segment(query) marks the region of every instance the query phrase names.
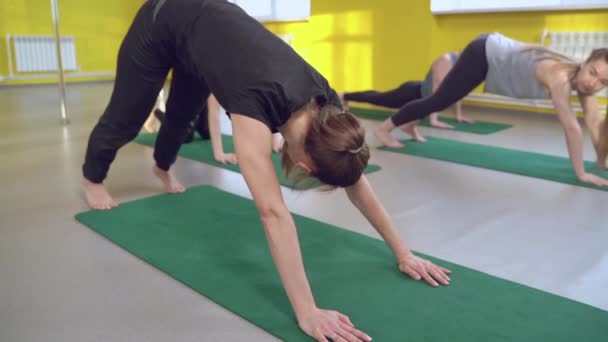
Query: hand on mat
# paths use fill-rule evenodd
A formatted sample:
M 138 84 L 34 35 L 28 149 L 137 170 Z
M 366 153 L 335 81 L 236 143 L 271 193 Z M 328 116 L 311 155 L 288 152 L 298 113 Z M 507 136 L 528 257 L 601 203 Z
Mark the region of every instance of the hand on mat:
M 590 173 L 586 173 L 582 175 L 577 178 L 582 182 L 589 183 L 593 184 L 597 186 L 608 186 L 608 180 L 605 179 Z
M 222 153 L 220 154 L 214 154 L 214 159 L 218 162 L 225 164 L 229 163 L 230 164 L 237 164 L 237 159 L 236 154 L 230 153 Z
M 316 308 L 315 310 L 306 316 L 299 319 L 299 326 L 304 332 L 315 339 L 320 342 L 326 342 L 330 341 L 337 342 L 343 342 L 347 341 L 351 342 L 372 341 L 371 337 L 357 329 L 355 327 L 348 317 L 336 311 L 330 310 L 324 310 Z
M 424 279 L 429 284 L 436 287 L 440 284 L 445 285 L 450 285 L 450 279 L 448 275 L 451 271 L 442 267 L 438 266 L 427 260 L 419 257 L 413 254 L 409 254 L 408 256 L 400 260 L 399 265 L 399 270 L 415 280 Z

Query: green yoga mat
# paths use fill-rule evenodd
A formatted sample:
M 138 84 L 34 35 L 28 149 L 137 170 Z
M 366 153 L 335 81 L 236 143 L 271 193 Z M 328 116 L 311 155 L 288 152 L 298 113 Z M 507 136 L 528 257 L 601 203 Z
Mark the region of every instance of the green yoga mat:
M 492 134 L 506 129 L 512 127 L 512 125 L 499 123 L 481 121 L 477 121 L 473 124 L 461 123 L 455 119 L 441 116 L 441 120 L 453 126 L 455 131 L 465 132 L 479 134 Z M 394 112 L 384 110 L 361 108 L 355 108 L 351 107 L 350 111 L 357 116 L 364 119 L 377 120 L 384 120 L 391 116 Z M 420 121 L 419 126 L 430 127 L 429 119 L 428 117 Z
M 241 172 L 239 166 L 231 164 L 223 164 L 218 162 L 214 159 L 210 140 L 200 140 L 196 139 L 192 142 L 187 144 L 183 144 L 180 149 L 178 155 L 190 159 L 237 172 Z M 282 171 L 279 153 L 273 153 L 272 157 L 279 180 L 280 184 L 288 187 L 302 189 L 309 189 L 321 185 L 313 180 L 309 181 L 305 181 L 300 184 L 295 185 L 287 179 Z M 139 134 L 134 141 L 147 146 L 154 147 L 157 134 L 153 133 Z M 234 152 L 234 144 L 231 136 L 226 135 L 222 135 L 223 146 L 225 153 L 230 153 Z M 381 169 L 379 165 L 369 164 L 365 171 L 365 174 L 373 173 Z
M 382 150 L 463 164 L 548 180 L 574 185 L 606 191 L 608 187 L 599 187 L 591 184 L 578 181 L 568 158 L 523 151 L 483 145 L 431 137 L 427 137 L 427 143 L 419 143 L 409 140 L 404 148 L 396 149 L 381 146 Z M 608 172 L 600 170 L 594 162 L 585 162 L 585 170 L 608 179 Z
M 354 323 L 377 341 L 456 342 L 487 341 L 535 341 L 567 342 L 580 341 L 603 341 L 608 334 L 608 312 L 586 305 L 447 262 L 431 258 L 435 262 L 452 270 L 452 283 L 449 287 L 433 288 L 421 282 L 416 282 L 399 273 L 389 248 L 381 241 L 294 214 L 308 277 L 319 307 L 337 309 L 349 316 Z M 189 188 L 185 193 L 177 195 L 164 194 L 123 204 L 109 211 L 89 211 L 75 216 L 80 222 L 182 283 L 270 333 L 286 341 L 313 341 L 299 330 L 269 252 L 263 228 L 252 201 L 208 186 Z

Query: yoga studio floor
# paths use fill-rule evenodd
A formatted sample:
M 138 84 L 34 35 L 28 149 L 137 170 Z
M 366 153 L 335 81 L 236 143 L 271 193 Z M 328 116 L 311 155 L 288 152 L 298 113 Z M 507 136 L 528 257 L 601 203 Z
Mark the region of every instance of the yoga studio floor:
M 74 215 L 87 209 L 79 185 L 83 158 L 89 133 L 107 104 L 112 87 L 111 83 L 75 84 L 68 87 L 68 108 L 71 124 L 65 128 L 60 124 L 57 87 L 52 86 L 0 87 L 0 180 L 0 342 L 53 341 L 272 341 L 276 338 L 204 297 L 107 240 L 74 219 Z M 381 166 L 383 170 L 369 175 L 369 179 L 403 236 L 414 250 L 608 311 L 608 220 L 606 216 L 608 193 L 596 190 L 445 162 L 374 150 L 370 161 Z M 514 124 L 512 128 L 490 135 L 479 135 L 421 128 L 424 135 L 557 155 L 567 156 L 563 135 L 555 116 L 472 108 L 465 108 L 466 115 L 481 120 Z M 150 171 L 153 161 L 151 148 L 132 143 L 120 150 L 106 184 L 117 201 L 123 202 L 155 195 L 162 191 L 159 182 Z M 322 193 L 313 191 L 300 193 L 284 189 L 287 206 L 293 212 L 377 238 L 377 234 L 347 201 L 344 192 Z M 240 174 L 179 157 L 173 169 L 187 186 L 210 184 L 229 192 L 251 198 Z M 585 146 L 585 160 L 595 160 L 588 135 Z M 223 117 L 223 131 L 230 133 L 229 122 Z

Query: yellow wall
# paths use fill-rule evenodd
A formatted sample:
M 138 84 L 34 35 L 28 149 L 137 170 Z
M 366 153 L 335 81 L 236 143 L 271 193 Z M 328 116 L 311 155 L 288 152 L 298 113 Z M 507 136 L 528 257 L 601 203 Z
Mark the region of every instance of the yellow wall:
M 511 37 L 522 41 L 538 43 L 544 28 L 554 31 L 608 31 L 608 10 L 595 10 L 591 11 L 565 11 L 541 12 L 493 13 L 454 15 L 432 16 L 431 28 L 434 39 L 432 49 L 435 54 L 448 49 L 459 49 L 481 32 L 489 32 L 498 31 Z
M 608 31 L 608 10 L 584 11 L 499 13 L 470 14 L 431 16 L 429 0 L 312 0 L 312 15 L 309 21 L 303 22 L 265 24 L 274 33 L 293 33 L 295 49 L 330 80 L 338 91 L 368 89 L 389 89 L 404 81 L 423 78 L 434 58 L 443 52 L 461 49 L 478 34 L 484 32 L 499 31 L 522 41 L 538 42 L 544 27 L 553 30 L 593 30 Z M 83 0 L 60 0 L 61 34 L 76 36 L 77 58 L 83 72 L 114 71 L 118 47 L 132 19 L 143 0 L 107 0 L 103 1 Z M 4 38 L 5 34 L 53 34 L 49 0 L 0 0 L 0 32 L 3 41 L 0 45 L 0 75 L 8 75 Z
M 433 40 L 431 50 L 431 55 L 437 55 L 444 51 L 460 49 L 481 32 L 489 32 L 498 31 L 513 38 L 526 42 L 539 43 L 544 27 L 551 31 L 608 31 L 608 10 L 595 10 L 591 11 L 565 11 L 543 12 L 533 12 L 451 15 L 437 16 L 432 18 L 431 24 Z M 532 109 L 539 112 L 553 112 L 552 110 Z M 491 105 L 492 107 L 513 108 L 509 106 L 496 105 Z M 605 99 L 599 99 L 602 104 L 606 103 Z M 480 91 L 479 87 L 476 91 Z
M 429 0 L 354 0 L 350 1 L 334 0 L 312 0 L 312 12 L 309 22 L 267 24 L 268 29 L 276 33 L 294 33 L 294 44 L 297 51 L 324 74 L 338 91 L 368 89 L 388 89 L 408 80 L 414 80 L 423 78 L 433 60 L 442 53 L 461 49 L 478 34 L 485 32 L 499 31 L 516 39 L 529 42 L 539 42 L 544 27 L 554 31 L 608 31 L 608 10 L 466 14 L 435 16 L 431 15 Z
M 80 66 L 80 72 L 114 72 L 118 48 L 134 16 L 144 0 L 106 0 L 102 1 L 84 0 L 58 0 L 60 16 L 60 35 L 70 35 L 75 37 L 77 62 Z M 50 35 L 54 34 L 49 0 L 0 0 L 0 33 L 2 41 L 0 45 L 0 76 L 8 76 L 8 67 L 5 38 L 6 34 L 19 34 Z M 52 80 L 16 81 L 8 81 L 1 84 L 56 82 Z
M 429 60 L 431 31 L 428 29 L 431 19 L 425 6 L 409 6 L 405 4 L 416 1 L 388 0 L 377 1 L 361 0 L 342 1 L 338 0 L 312 0 L 311 19 L 307 22 L 285 23 L 271 23 L 265 25 L 274 33 L 294 33 L 294 44 L 297 51 L 329 79 L 333 86 L 340 90 L 353 90 L 373 87 L 378 88 L 385 88 L 393 86 L 404 80 L 423 77 Z

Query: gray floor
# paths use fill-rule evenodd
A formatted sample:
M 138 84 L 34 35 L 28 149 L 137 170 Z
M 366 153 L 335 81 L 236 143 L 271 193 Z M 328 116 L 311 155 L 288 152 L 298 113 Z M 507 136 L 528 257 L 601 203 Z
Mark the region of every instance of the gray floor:
M 274 341 L 273 337 L 215 304 L 97 235 L 74 220 L 73 215 L 86 209 L 79 187 L 80 169 L 89 132 L 109 99 L 111 83 L 73 85 L 69 86 L 69 112 L 72 122 L 67 128 L 59 124 L 56 88 L 48 86 L 0 88 L 0 156 L 1 201 L 0 214 L 0 341 Z M 546 181 L 374 150 L 371 161 L 383 166 L 382 172 L 370 175 L 369 179 L 407 241 L 416 250 L 495 275 L 608 310 L 608 220 L 603 212 L 608 204 L 608 193 Z M 424 129 L 423 133 L 460 140 L 561 155 L 566 155 L 564 138 L 554 117 L 467 108 L 466 113 L 474 118 L 512 123 L 514 128 L 488 136 Z M 106 184 L 119 202 L 158 194 L 160 186 L 151 172 L 152 150 L 139 145 L 131 144 L 120 151 Z M 293 212 L 378 237 L 374 231 L 347 201 L 342 191 L 326 194 L 314 192 L 300 193 L 285 190 L 286 201 Z M 212 184 L 230 192 L 250 197 L 241 175 L 180 158 L 174 168 L 185 185 Z M 586 159 L 593 159 L 593 152 L 587 138 Z M 223 129 L 229 132 L 229 122 L 223 121 Z

